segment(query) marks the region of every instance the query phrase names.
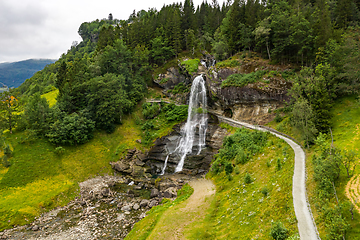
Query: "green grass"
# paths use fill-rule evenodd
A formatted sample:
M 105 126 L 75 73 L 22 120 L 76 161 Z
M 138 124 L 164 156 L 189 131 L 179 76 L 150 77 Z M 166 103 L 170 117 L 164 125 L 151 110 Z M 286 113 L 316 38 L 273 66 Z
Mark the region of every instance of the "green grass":
M 41 95 L 41 96 L 46 98 L 48 102 L 50 107 L 54 106 L 56 102 L 56 97 L 58 96 L 59 92 L 59 90 L 57 89 L 55 90 L 54 90 L 45 94 Z
M 139 122 L 143 121 L 141 111 L 141 102 L 130 116 L 123 117 L 122 125 L 118 126 L 111 135 L 101 131 L 95 131 L 93 139 L 83 145 L 73 146 L 64 146 L 65 152 L 59 156 L 55 152 L 56 146 L 51 144 L 45 139 L 36 139 L 24 141 L 27 136 L 26 132 L 5 133 L 6 141 L 13 148 L 13 156 L 9 160 L 11 165 L 8 169 L 0 165 L 0 231 L 15 225 L 22 225 L 28 223 L 42 212 L 57 206 L 63 206 L 79 194 L 78 183 L 94 176 L 113 173 L 109 162 L 116 161 L 122 156 L 126 154 L 126 150 L 135 148 L 145 150 L 152 145 L 141 144 L 135 141 L 143 137 L 143 131 Z M 160 137 L 168 134 L 177 122 L 167 122 L 163 116 L 151 120 L 155 123 L 154 137 Z M 148 94 L 153 94 L 153 90 Z
M 290 232 L 290 235 L 297 234 L 297 224 L 293 207 L 292 194 L 292 180 L 294 161 L 294 154 L 291 148 L 284 141 L 273 136 L 269 136 L 267 143 L 263 150 L 259 153 L 252 157 L 250 161 L 243 165 L 242 164 L 236 165 L 235 169 L 230 178 L 224 171 L 219 174 L 215 174 L 211 171 L 208 175 L 214 182 L 216 186 L 216 196 L 204 221 L 196 223 L 191 231 L 192 235 L 191 239 L 239 239 L 239 235 L 243 239 L 271 239 L 269 235 L 272 222 L 281 221 Z M 279 157 L 283 163 L 281 170 L 276 170 L 276 161 Z M 253 182 L 249 184 L 245 184 L 245 176 L 248 172 L 251 176 Z M 268 195 L 266 198 L 262 192 L 265 186 L 268 190 Z
M 262 77 L 266 72 L 267 71 L 259 70 L 258 71 L 247 74 L 233 74 L 227 77 L 228 78 L 221 83 L 221 88 L 232 87 L 243 87 L 251 83 L 254 83 L 262 80 Z
M 173 201 L 167 200 L 163 201 L 164 203 L 153 208 L 148 212 L 146 217 L 139 222 L 135 224 L 133 229 L 131 231 L 126 237 L 125 239 L 130 240 L 145 240 L 149 236 L 161 217 L 164 213 L 168 209 L 176 206 L 183 202 L 190 197 L 194 190 L 187 184 L 182 187 L 182 189 L 178 191 L 178 197 Z

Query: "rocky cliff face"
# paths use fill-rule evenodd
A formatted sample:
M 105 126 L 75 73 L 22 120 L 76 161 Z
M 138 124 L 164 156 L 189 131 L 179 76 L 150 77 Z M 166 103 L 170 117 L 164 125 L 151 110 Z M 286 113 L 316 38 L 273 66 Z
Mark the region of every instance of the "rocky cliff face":
M 207 69 L 202 65 L 200 65 L 197 73 L 193 76 L 187 73 L 181 66 L 170 68 L 166 74 L 161 74 L 154 80 L 158 85 L 164 89 L 163 93 L 169 97 L 182 104 L 186 104 L 188 100 L 188 92 L 173 93 L 172 89 L 181 82 L 186 86 L 190 86 L 194 77 L 202 73 L 205 78 L 208 92 L 209 106 L 212 110 L 231 118 L 238 120 L 248 121 L 257 124 L 264 124 L 272 120 L 275 116 L 271 111 L 283 106 L 285 102 L 289 102 L 290 98 L 287 94 L 292 84 L 285 80 L 280 76 L 270 74 L 264 77 L 262 81 L 249 84 L 243 87 L 231 87 L 221 88 L 221 83 L 229 76 L 237 73 L 246 74 L 260 70 L 275 71 L 281 72 L 285 70 L 289 70 L 289 66 L 278 66 L 270 65 L 267 60 L 256 57 L 251 58 L 237 59 L 232 61 L 238 61 L 238 66 L 234 67 L 225 67 L 217 68 L 214 66 Z M 206 66 L 211 66 L 214 61 L 209 55 L 204 55 L 203 63 L 206 63 Z
M 145 154 L 135 149 L 129 150 L 127 156 L 114 163 L 111 163 L 113 169 L 126 175 L 130 175 L 136 178 L 147 177 L 149 178 L 153 175 L 159 175 L 161 172 L 168 154 L 173 152 L 178 145 L 181 135 L 180 124 L 175 126 L 170 134 L 156 140 L 153 146 L 148 153 Z M 220 128 L 216 116 L 209 114 L 209 120 L 208 129 L 206 135 L 206 148 L 203 149 L 199 155 L 188 155 L 186 158 L 183 169 L 183 173 L 191 175 L 196 175 L 209 171 L 211 161 L 213 156 L 221 146 L 224 138 L 228 133 L 227 130 Z M 168 159 L 166 173 L 174 173 L 176 167 L 180 160 L 181 155 L 171 154 Z M 193 152 L 197 152 L 196 146 Z

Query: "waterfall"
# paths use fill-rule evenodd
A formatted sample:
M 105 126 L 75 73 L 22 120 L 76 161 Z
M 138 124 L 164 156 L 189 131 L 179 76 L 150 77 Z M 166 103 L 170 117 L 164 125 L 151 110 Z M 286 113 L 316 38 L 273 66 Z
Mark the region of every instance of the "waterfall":
M 171 154 L 168 154 L 165 160 L 164 167 L 163 165 L 162 171 L 160 175 L 164 175 L 165 174 L 165 170 L 167 166 L 167 162 L 170 155 Z
M 192 84 L 189 102 L 187 122 L 181 130 L 181 138 L 178 146 L 175 151 L 181 156 L 180 161 L 176 167 L 175 172 L 183 171 L 182 170 L 186 156 L 186 155 L 191 153 L 194 145 L 196 131 L 198 131 L 199 137 L 197 144 L 198 148 L 197 154 L 201 154 L 200 153 L 205 144 L 205 140 L 207 128 L 207 119 L 206 108 L 207 104 L 205 82 L 201 75 L 195 78 Z

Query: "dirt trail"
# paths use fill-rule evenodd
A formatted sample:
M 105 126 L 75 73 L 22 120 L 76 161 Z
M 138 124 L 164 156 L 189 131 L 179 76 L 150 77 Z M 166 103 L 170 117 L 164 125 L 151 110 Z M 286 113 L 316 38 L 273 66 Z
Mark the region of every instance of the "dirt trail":
M 346 187 L 345 191 L 346 195 L 354 205 L 355 209 L 360 213 L 360 209 L 358 205 L 356 204 L 360 203 L 360 179 L 359 175 L 354 175 L 349 181 L 346 186 Z
M 194 193 L 184 202 L 174 207 L 167 210 L 160 219 L 156 226 L 153 230 L 151 234 L 147 239 L 161 240 L 159 239 L 174 240 L 187 239 L 184 233 L 188 226 L 194 222 L 201 221 L 206 216 L 206 211 L 210 206 L 211 199 L 215 193 L 215 186 L 211 180 L 203 179 L 198 179 L 188 182 L 194 190 Z

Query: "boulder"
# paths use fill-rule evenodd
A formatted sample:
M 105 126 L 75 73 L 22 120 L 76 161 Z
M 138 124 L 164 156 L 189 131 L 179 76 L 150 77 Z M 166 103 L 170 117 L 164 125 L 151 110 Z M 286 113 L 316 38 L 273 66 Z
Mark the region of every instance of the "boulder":
M 159 192 L 158 189 L 154 189 L 156 188 L 152 189 L 151 190 L 150 196 L 151 198 L 158 197 L 159 196 Z
M 148 206 L 150 202 L 149 200 L 145 199 L 143 199 L 140 203 L 140 207 L 143 208 L 149 207 Z
M 134 211 L 135 210 L 138 210 L 140 207 L 141 206 L 137 203 L 136 202 L 133 206 Z
M 119 162 L 114 162 L 110 163 L 113 169 L 119 172 L 130 173 L 131 173 L 132 169 L 131 171 L 130 165 L 122 161 L 117 161 Z
M 130 205 L 125 205 L 127 206 L 123 206 L 121 209 L 121 211 L 127 211 L 128 212 L 132 210 L 132 206 Z
M 157 205 L 159 203 L 155 200 L 151 200 L 148 206 L 151 208 Z

